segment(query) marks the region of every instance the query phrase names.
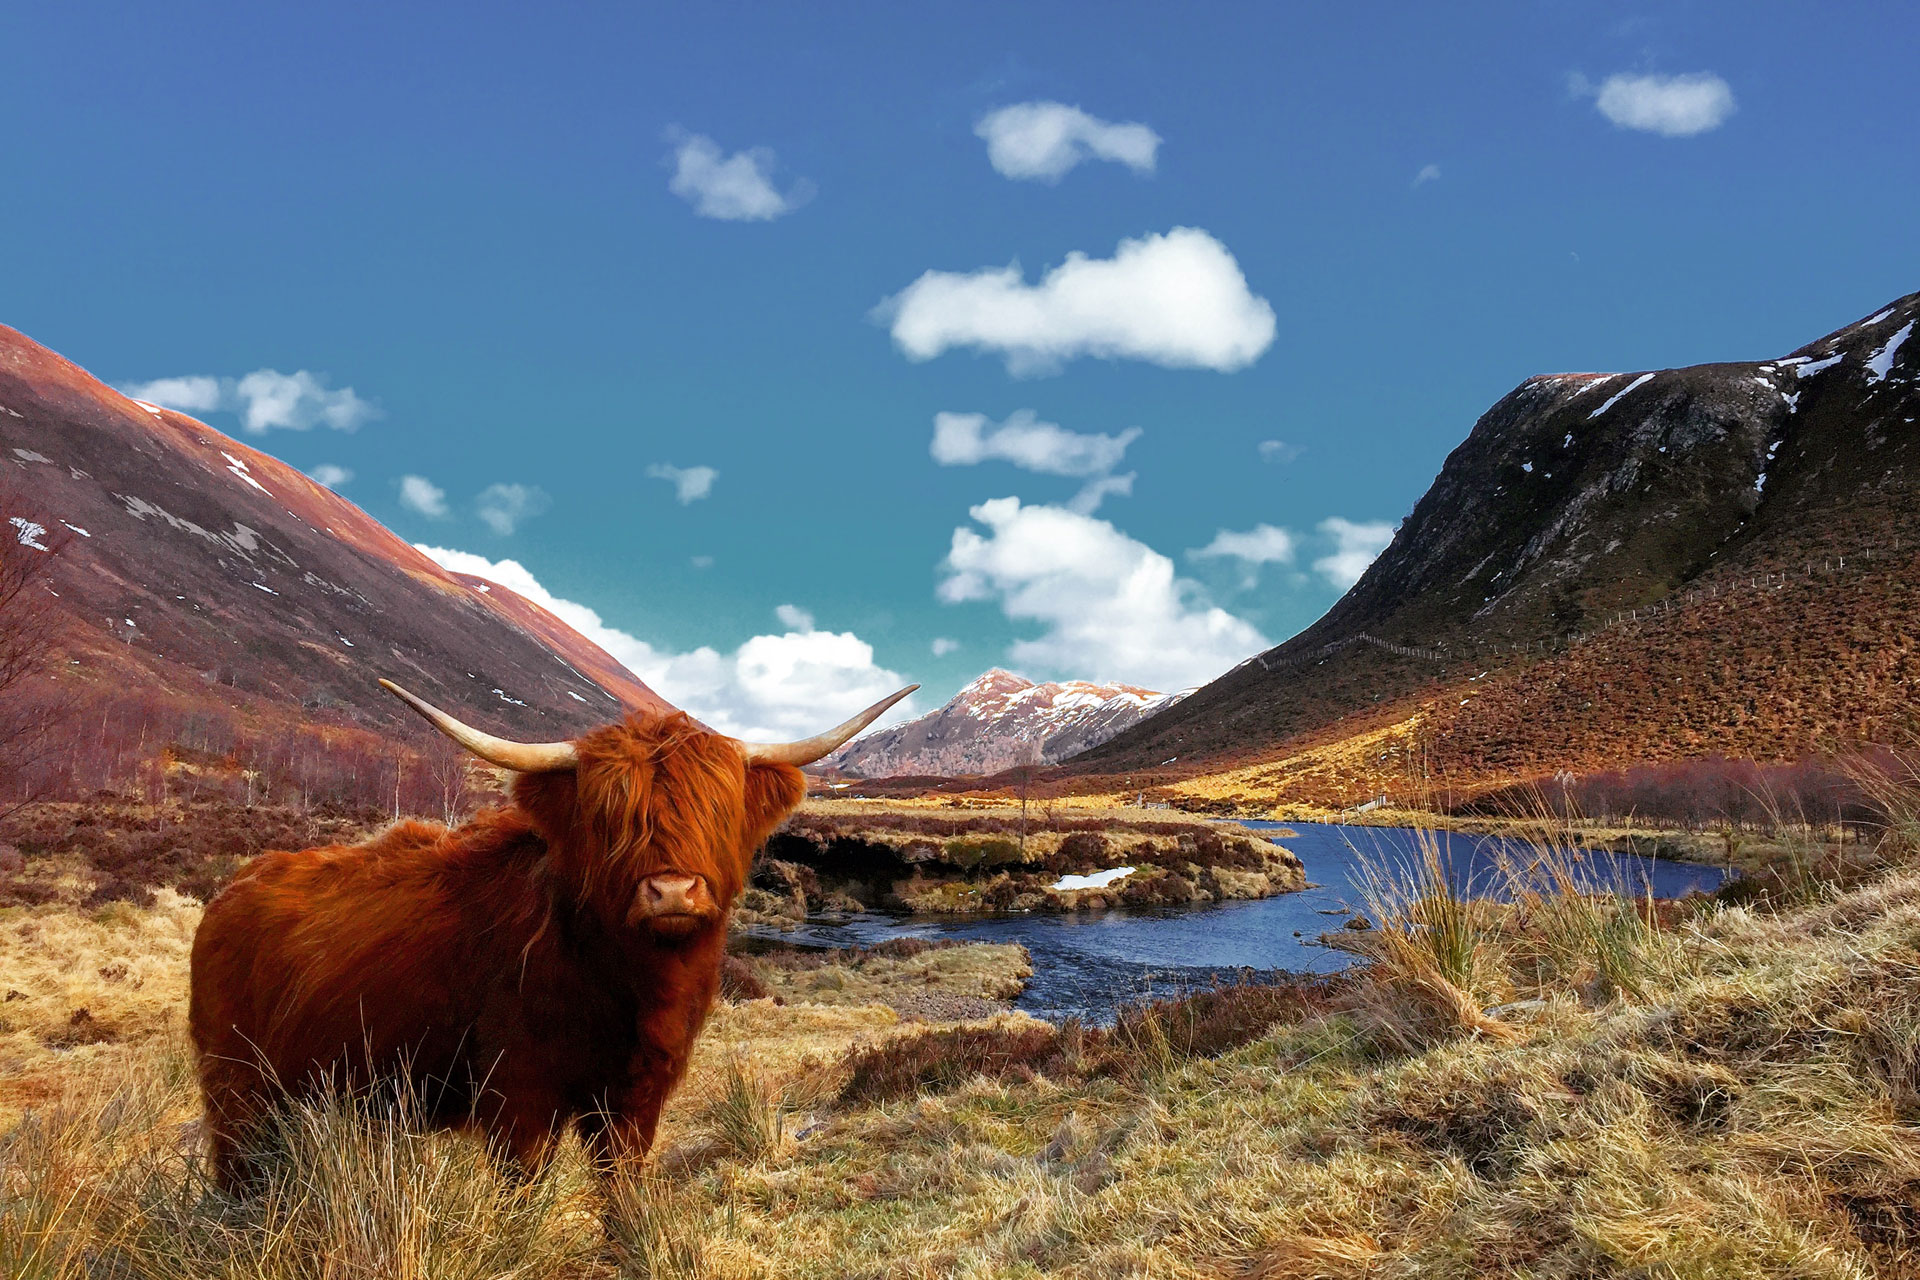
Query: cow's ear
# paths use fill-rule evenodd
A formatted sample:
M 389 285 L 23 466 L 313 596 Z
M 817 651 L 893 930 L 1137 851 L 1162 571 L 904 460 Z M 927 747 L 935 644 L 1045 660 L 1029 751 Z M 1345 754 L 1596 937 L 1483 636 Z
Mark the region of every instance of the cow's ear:
M 806 796 L 806 778 L 797 767 L 781 763 L 755 763 L 747 766 L 745 781 L 745 816 L 750 848 L 757 849 Z

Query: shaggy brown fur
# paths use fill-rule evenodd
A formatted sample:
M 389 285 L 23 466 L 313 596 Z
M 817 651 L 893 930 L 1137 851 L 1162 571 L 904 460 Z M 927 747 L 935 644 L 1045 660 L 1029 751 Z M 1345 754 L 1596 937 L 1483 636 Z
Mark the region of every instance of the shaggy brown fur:
M 269 853 L 256 860 L 208 905 L 193 947 L 190 1022 L 206 1104 L 216 1178 L 236 1191 L 255 1178 L 258 1129 L 275 1103 L 330 1083 L 352 1089 L 404 1081 L 438 1126 L 476 1128 L 496 1140 L 522 1168 L 537 1169 L 567 1125 L 575 1125 L 604 1164 L 637 1160 L 650 1146 L 663 1102 L 679 1081 L 717 990 L 728 913 L 759 845 L 805 794 L 801 772 L 787 764 L 746 764 L 736 744 L 678 715 L 632 718 L 581 737 L 577 771 L 518 776 L 511 806 L 483 813 L 455 831 L 420 821 L 401 822 L 364 844 Z M 674 913 L 659 915 L 664 884 Z

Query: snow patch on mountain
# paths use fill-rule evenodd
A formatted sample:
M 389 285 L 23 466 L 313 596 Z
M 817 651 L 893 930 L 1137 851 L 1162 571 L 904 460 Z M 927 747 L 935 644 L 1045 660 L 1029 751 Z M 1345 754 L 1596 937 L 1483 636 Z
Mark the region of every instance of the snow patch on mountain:
M 1166 694 L 1134 686 L 1084 681 L 1038 683 L 996 667 L 977 678 L 937 710 L 887 730 L 866 735 L 827 759 L 826 763 L 858 776 L 876 777 L 906 775 L 955 776 L 989 774 L 1026 764 L 1053 764 L 1099 744 L 1192 691 Z

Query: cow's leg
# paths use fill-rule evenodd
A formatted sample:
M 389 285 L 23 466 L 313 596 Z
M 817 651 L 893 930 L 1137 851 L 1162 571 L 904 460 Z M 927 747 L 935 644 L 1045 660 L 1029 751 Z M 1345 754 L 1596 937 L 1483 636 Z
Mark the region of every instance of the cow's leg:
M 492 1094 L 493 1105 L 483 1117 L 477 1117 L 475 1126 L 484 1132 L 501 1172 L 515 1181 L 536 1179 L 545 1171 L 568 1119 L 568 1108 L 558 1093 L 520 1086 Z
M 649 1114 L 636 1115 L 626 1112 L 599 1111 L 580 1117 L 579 1131 L 591 1159 L 602 1176 L 630 1176 L 638 1172 L 654 1141 L 660 1107 L 656 1101 Z
M 206 1054 L 198 1064 L 204 1103 L 210 1172 L 216 1187 L 236 1199 L 257 1190 L 266 1170 L 259 1147 L 262 1137 L 261 1129 L 277 1099 L 257 1069 Z

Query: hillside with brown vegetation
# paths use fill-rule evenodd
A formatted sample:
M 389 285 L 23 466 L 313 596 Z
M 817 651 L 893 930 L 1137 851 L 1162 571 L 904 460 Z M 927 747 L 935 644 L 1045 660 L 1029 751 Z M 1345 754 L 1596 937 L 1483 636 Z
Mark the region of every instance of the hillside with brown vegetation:
M 71 791 L 127 783 L 156 746 L 171 743 L 217 756 L 288 757 L 310 791 L 369 802 L 385 787 L 373 774 L 391 770 L 395 740 L 414 758 L 431 733 L 376 686 L 378 677 L 392 677 L 457 714 L 509 735 L 544 741 L 569 736 L 630 708 L 662 708 L 664 702 L 609 655 L 540 607 L 495 584 L 444 570 L 343 498 L 268 455 L 180 413 L 129 399 L 23 335 L 0 325 L 0 525 L 14 546 L 54 559 L 37 604 L 59 620 L 55 683 L 93 731 L 64 734 L 63 775 Z
M 1874 741 L 1895 741 L 1914 728 L 1920 661 L 1920 350 L 1920 295 L 1910 295 L 1782 359 L 1633 374 L 1531 378 L 1482 417 L 1374 565 L 1322 621 L 1069 765 L 1070 771 L 1140 788 L 1234 770 L 1250 796 L 1342 805 L 1424 784 L 1471 794 L 1529 777 L 1715 754 L 1775 761 Z

